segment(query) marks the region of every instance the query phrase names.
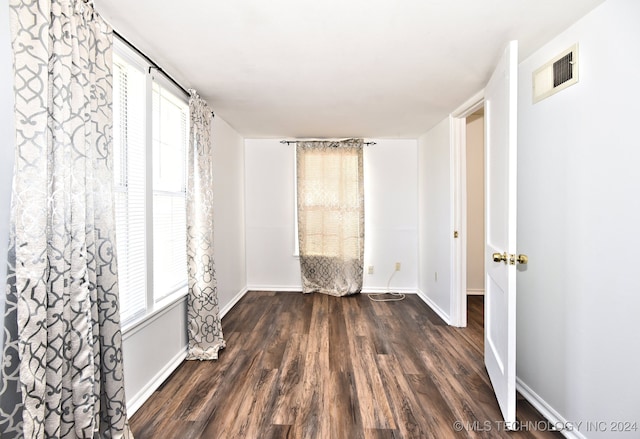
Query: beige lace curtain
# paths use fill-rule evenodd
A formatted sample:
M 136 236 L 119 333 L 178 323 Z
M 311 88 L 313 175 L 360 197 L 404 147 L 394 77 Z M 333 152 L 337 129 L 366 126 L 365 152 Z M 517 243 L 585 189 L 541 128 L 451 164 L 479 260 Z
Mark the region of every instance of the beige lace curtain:
M 112 184 L 112 30 L 96 13 L 91 1 L 71 0 L 10 1 L 14 68 L 16 144 L 9 245 L 2 378 L 0 382 L 0 435 L 3 439 L 20 438 L 131 438 L 126 416 L 119 307 Z
M 318 292 L 338 296 L 353 294 L 361 291 L 363 276 L 364 228 L 363 151 L 363 139 L 352 139 L 338 142 L 321 141 L 297 142 L 297 189 L 298 211 L 298 232 L 302 285 L 304 293 Z

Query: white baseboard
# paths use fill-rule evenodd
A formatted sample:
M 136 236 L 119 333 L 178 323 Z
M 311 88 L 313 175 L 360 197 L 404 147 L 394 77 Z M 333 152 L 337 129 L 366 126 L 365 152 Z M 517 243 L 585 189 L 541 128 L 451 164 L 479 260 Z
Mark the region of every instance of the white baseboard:
M 542 416 L 554 426 L 566 437 L 572 439 L 588 439 L 579 430 L 579 426 L 574 425 L 560 414 L 550 405 L 527 385 L 523 382 L 520 378 L 516 377 L 516 389 L 535 409 L 539 411 Z
M 246 289 L 249 291 L 256 291 L 279 292 L 302 292 L 302 286 L 294 286 L 288 285 L 290 286 L 266 285 L 248 285 Z
M 418 289 L 417 294 L 438 316 L 444 320 L 447 325 L 451 325 L 451 321 L 450 316 L 439 307 L 432 299 L 428 297 L 425 293 Z
M 130 418 L 151 396 L 163 383 L 177 368 L 185 359 L 187 355 L 187 349 L 179 353 L 165 365 L 165 367 L 157 374 L 135 395 L 127 401 L 127 416 Z
M 485 290 L 482 288 L 480 289 L 467 289 L 467 295 L 483 295 L 485 294 Z
M 237 303 L 237 302 L 250 290 L 246 287 L 236 294 L 233 299 L 220 310 L 220 318 L 223 318 Z
M 392 288 L 388 289 L 385 287 L 363 287 L 361 292 L 364 294 L 382 294 L 391 292 L 395 293 L 410 294 L 417 294 L 417 291 L 415 289 L 407 288 Z
M 248 291 L 256 291 L 279 292 L 301 292 L 303 287 L 299 286 L 289 286 L 267 285 L 250 285 L 245 289 Z M 362 293 L 366 294 L 387 293 L 388 291 L 386 287 L 363 287 Z M 407 294 L 417 294 L 417 291 L 415 289 L 407 288 L 390 288 L 391 292 L 395 292 Z

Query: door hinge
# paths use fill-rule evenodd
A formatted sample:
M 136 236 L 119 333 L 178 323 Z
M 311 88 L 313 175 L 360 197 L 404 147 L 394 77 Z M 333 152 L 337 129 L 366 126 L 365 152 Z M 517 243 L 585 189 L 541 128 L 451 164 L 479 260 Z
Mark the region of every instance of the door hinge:
M 458 238 L 459 237 L 459 233 L 458 231 L 454 231 L 454 238 Z

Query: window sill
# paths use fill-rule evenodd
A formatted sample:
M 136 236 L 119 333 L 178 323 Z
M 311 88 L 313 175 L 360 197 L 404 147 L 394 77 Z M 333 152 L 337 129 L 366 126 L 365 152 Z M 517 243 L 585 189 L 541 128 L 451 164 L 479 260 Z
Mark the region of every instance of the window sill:
M 128 338 L 150 324 L 158 318 L 175 307 L 176 306 L 186 300 L 188 293 L 188 287 L 186 286 L 171 295 L 159 301 L 150 312 L 145 315 L 122 326 L 122 330 L 123 340 Z

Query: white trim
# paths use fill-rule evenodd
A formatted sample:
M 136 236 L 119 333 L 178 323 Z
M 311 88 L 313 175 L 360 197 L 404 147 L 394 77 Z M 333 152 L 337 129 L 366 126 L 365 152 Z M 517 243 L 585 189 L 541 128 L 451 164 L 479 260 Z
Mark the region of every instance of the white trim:
M 246 287 L 243 289 L 234 296 L 231 301 L 220 310 L 220 318 L 223 318 L 237 303 L 249 290 Z
M 450 116 L 450 167 L 451 205 L 450 209 L 451 221 L 450 239 L 451 245 L 451 284 L 450 289 L 451 293 L 450 302 L 451 324 L 458 327 L 467 327 L 467 305 L 465 292 L 467 283 L 466 274 L 467 242 L 466 233 L 466 119 Z M 454 238 L 454 232 L 458 232 L 458 238 Z
M 283 292 L 302 292 L 302 286 L 289 286 L 267 285 L 250 285 L 245 289 L 245 293 L 249 291 Z M 372 294 L 394 292 L 406 294 L 420 294 L 415 288 L 391 288 L 390 290 L 385 287 L 363 287 L 361 293 L 366 294 Z
M 185 284 L 173 292 L 169 294 L 164 297 L 159 299 L 154 303 L 152 308 L 148 311 L 150 315 L 167 307 L 170 307 L 177 302 L 188 295 L 188 286 L 185 282 Z
M 124 326 L 122 330 L 122 335 L 123 341 L 127 339 L 147 326 L 180 304 L 187 300 L 187 292 L 186 288 L 184 293 L 174 298 L 173 301 L 166 304 L 159 308 L 154 310 L 140 319 L 129 325 Z
M 152 65 L 143 58 L 126 44 L 122 42 L 118 37 L 113 38 L 113 43 L 114 53 L 125 61 L 130 64 L 137 69 L 143 74 L 146 75 L 149 67 Z
M 472 114 L 484 106 L 484 96 L 485 90 L 483 88 L 452 112 L 451 116 L 455 118 L 465 118 Z
M 289 286 L 267 285 L 248 285 L 246 289 L 249 291 L 255 291 L 278 292 L 301 292 L 303 287 L 299 286 Z
M 485 293 L 485 292 L 484 288 L 480 288 L 478 289 L 467 289 L 467 295 L 484 295 Z
M 144 200 L 143 204 L 145 228 L 144 237 L 144 251 L 146 263 L 145 270 L 145 294 L 146 298 L 145 311 L 153 310 L 154 299 L 154 275 L 153 270 L 154 264 L 153 241 L 154 234 L 153 215 L 153 170 L 151 167 L 153 162 L 153 80 L 148 69 L 145 72 L 145 118 L 146 124 L 144 153 L 145 157 L 144 162 L 145 166 L 144 177 Z
M 542 416 L 553 425 L 556 426 L 565 437 L 573 439 L 587 439 L 573 424 L 561 415 L 549 404 L 518 377 L 516 377 L 516 389 L 535 409 L 539 411 Z
M 164 382 L 182 363 L 186 359 L 187 353 L 187 349 L 185 346 L 185 349 L 177 354 L 174 358 L 167 363 L 164 368 L 155 375 L 138 393 L 127 402 L 127 415 L 130 419 L 136 412 L 152 395 Z
M 466 159 L 466 118 L 484 106 L 484 88 L 475 94 L 450 114 L 451 186 L 452 184 L 451 201 L 452 231 L 459 231 L 459 239 L 452 238 L 451 252 L 452 256 L 451 265 L 452 270 L 451 279 L 451 294 L 450 298 L 451 308 L 451 325 L 459 327 L 467 327 L 467 309 L 466 292 L 467 279 L 466 275 L 467 263 L 467 239 L 466 235 L 467 223 Z
M 379 294 L 392 293 L 413 294 L 417 294 L 417 290 L 412 288 L 396 288 L 376 287 L 363 287 L 361 294 Z
M 450 317 L 431 299 L 423 292 L 418 289 L 417 294 L 423 301 L 428 306 L 441 318 L 445 321 L 446 324 L 451 325 Z

